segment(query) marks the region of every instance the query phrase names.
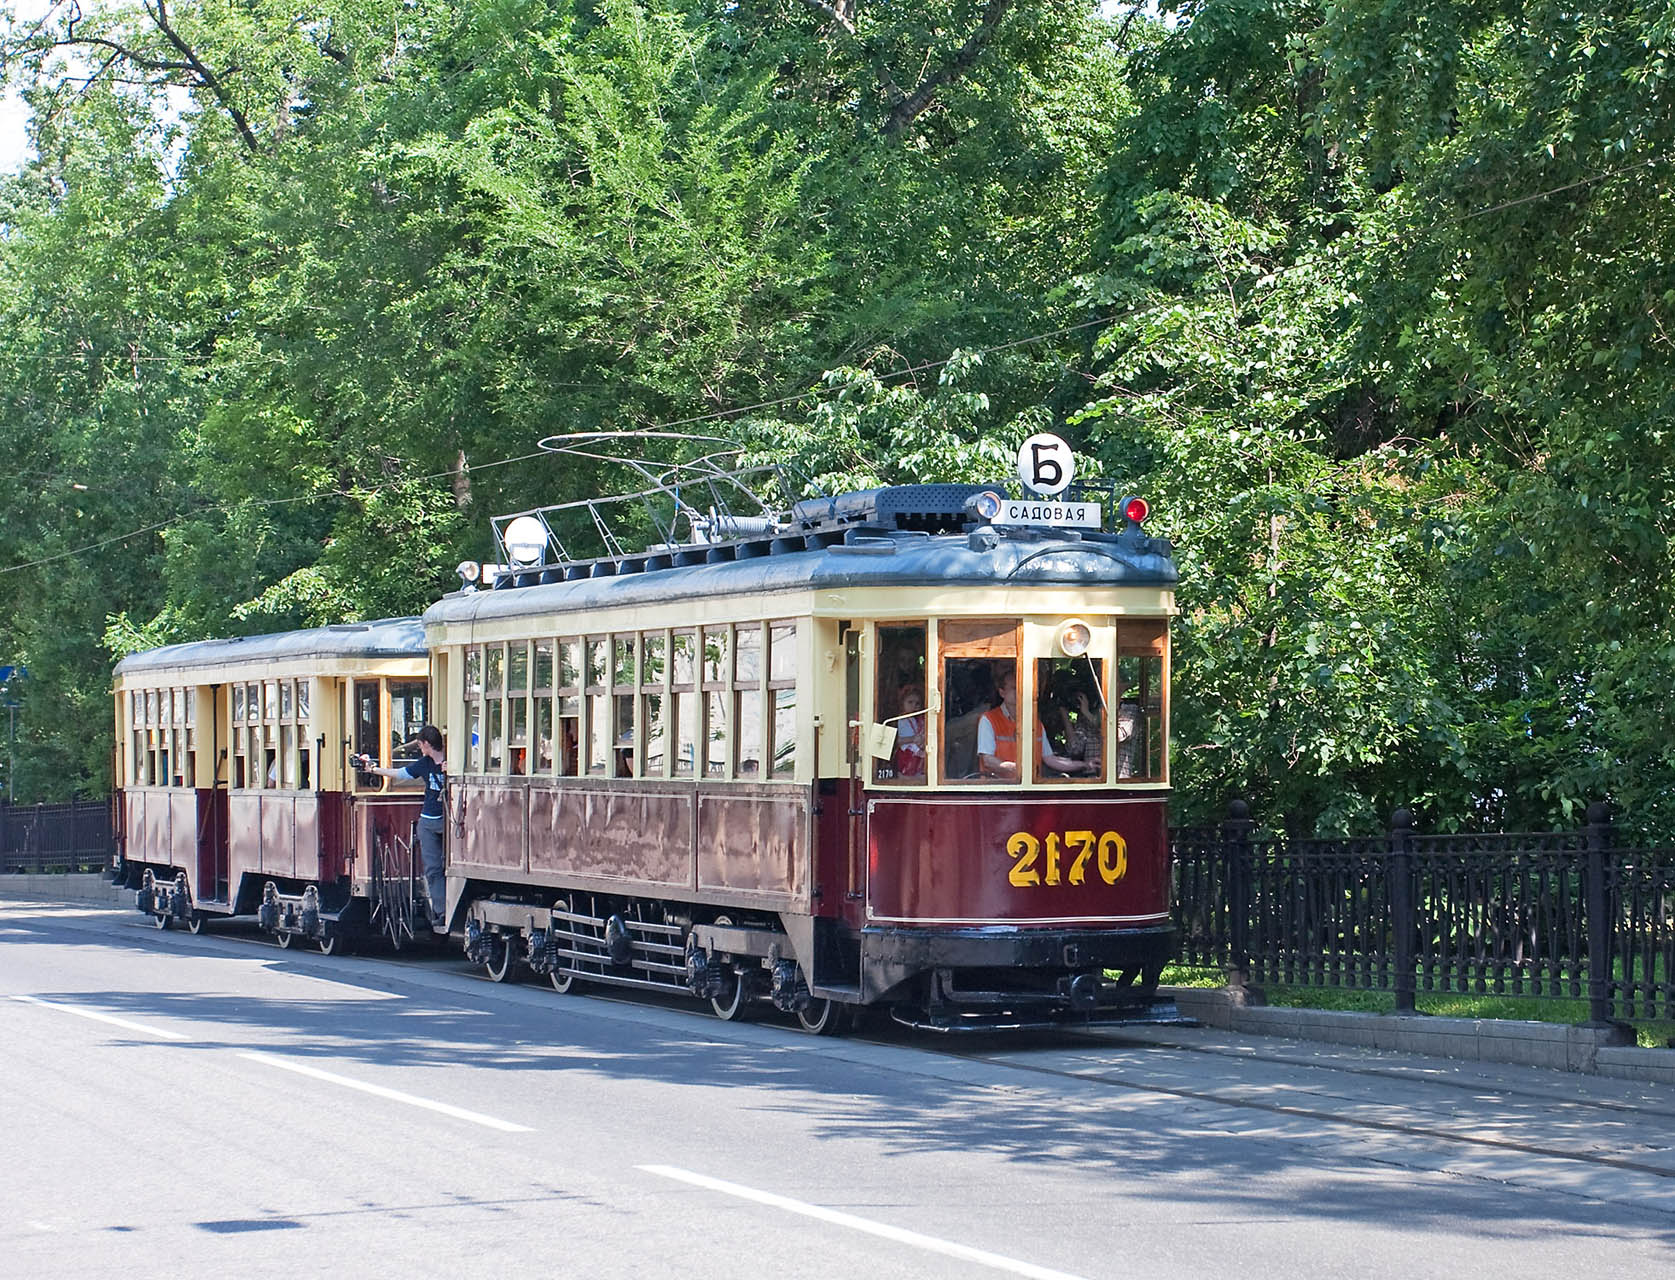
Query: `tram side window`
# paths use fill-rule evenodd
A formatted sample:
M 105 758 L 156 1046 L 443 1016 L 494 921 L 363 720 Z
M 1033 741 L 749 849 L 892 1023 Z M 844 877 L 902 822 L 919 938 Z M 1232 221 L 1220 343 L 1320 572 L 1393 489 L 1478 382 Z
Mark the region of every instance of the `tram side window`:
M 1018 622 L 1009 620 L 944 621 L 941 625 L 943 688 L 942 736 L 944 775 L 948 780 L 977 779 L 993 782 L 1020 781 L 1018 730 Z
M 1106 708 L 1104 660 L 1085 657 L 1039 659 L 1036 668 L 1037 725 L 1035 758 L 1037 780 L 1054 781 L 1099 781 L 1104 777 Z
M 1162 780 L 1166 777 L 1167 673 L 1167 621 L 1127 622 L 1118 625 L 1117 695 L 1116 700 L 1117 777 L 1139 780 Z
M 554 643 L 552 639 L 542 638 L 534 641 L 532 675 L 531 679 L 534 704 L 534 756 L 533 773 L 550 776 L 553 772 L 553 703 L 555 683 Z
M 613 737 L 608 680 L 608 641 L 602 638 L 587 640 L 584 648 L 585 660 L 586 759 L 588 776 L 605 777 L 611 773 L 611 752 Z
M 483 661 L 481 647 L 470 647 L 465 652 L 464 675 L 464 694 L 466 705 L 467 751 L 466 770 L 471 773 L 480 773 L 482 768 L 482 725 L 481 721 L 482 671 Z
M 648 777 L 664 777 L 666 769 L 664 710 L 666 706 L 664 688 L 667 676 L 667 638 L 663 632 L 647 633 L 643 640 L 643 662 L 641 668 L 641 720 L 645 742 L 643 761 L 644 775 Z
M 621 778 L 638 776 L 640 771 L 635 730 L 635 709 L 638 675 L 638 635 L 616 635 L 612 642 L 613 661 L 610 674 L 612 718 L 612 776 Z
M 878 633 L 874 718 L 877 722 L 894 725 L 895 735 L 890 755 L 873 758 L 874 781 L 895 785 L 917 785 L 926 782 L 927 717 L 926 712 L 926 630 L 923 624 L 879 626 Z
M 696 684 L 696 635 L 692 632 L 676 632 L 672 638 L 671 685 L 671 723 L 674 734 L 673 774 L 677 777 L 694 777 L 697 745 L 698 707 Z
M 559 771 L 562 776 L 576 777 L 582 774 L 581 748 L 582 680 L 581 666 L 582 642 L 576 638 L 564 638 L 558 644 Z
M 516 777 L 529 773 L 529 646 L 527 641 L 516 641 L 508 644 L 507 673 L 507 755 L 509 772 Z
M 793 622 L 776 622 L 769 625 L 768 687 L 771 704 L 771 742 L 772 776 L 776 779 L 794 779 L 796 772 L 797 717 L 797 624 Z
M 486 646 L 484 677 L 484 712 L 486 753 L 483 771 L 490 774 L 501 774 L 506 756 L 505 700 L 506 648 L 502 644 Z
M 746 781 L 758 780 L 762 775 L 763 727 L 761 686 L 763 681 L 762 654 L 763 628 L 760 623 L 737 626 L 734 636 L 734 672 L 735 776 Z
M 730 700 L 728 647 L 729 631 L 725 626 L 704 629 L 702 671 L 704 694 L 704 776 L 708 778 L 725 778 L 728 771 L 728 705 Z

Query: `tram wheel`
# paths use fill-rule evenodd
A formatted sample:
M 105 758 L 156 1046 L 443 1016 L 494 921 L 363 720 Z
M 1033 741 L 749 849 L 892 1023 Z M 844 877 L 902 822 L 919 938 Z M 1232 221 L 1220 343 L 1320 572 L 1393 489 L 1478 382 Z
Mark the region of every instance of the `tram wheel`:
M 342 935 L 335 929 L 328 927 L 317 940 L 318 948 L 323 955 L 331 956 L 339 952 L 342 948 Z
M 295 935 L 288 931 L 282 930 L 276 934 L 276 942 L 280 949 L 290 949 Z
M 742 1019 L 746 1006 L 746 983 L 738 973 L 730 973 L 727 980 L 728 984 L 721 994 L 711 998 L 712 1009 L 717 1017 L 724 1021 L 734 1021 Z
M 187 916 L 186 923 L 189 932 L 193 935 L 201 935 L 206 927 L 207 917 L 202 913 L 195 910 Z
M 153 914 L 153 921 L 154 927 L 158 930 L 165 930 L 169 928 L 172 917 L 166 913 L 159 912 Z
M 488 977 L 495 983 L 504 983 L 512 976 L 514 969 L 514 962 L 510 940 L 504 935 L 499 935 L 499 944 L 495 958 L 485 962 L 484 967 Z
M 836 1035 L 842 1030 L 847 1020 L 847 1007 L 829 999 L 812 999 L 795 1013 L 800 1028 L 811 1035 Z
M 550 973 L 550 981 L 553 988 L 558 994 L 568 994 L 574 986 L 576 981 L 576 973 L 572 970 L 553 969 Z

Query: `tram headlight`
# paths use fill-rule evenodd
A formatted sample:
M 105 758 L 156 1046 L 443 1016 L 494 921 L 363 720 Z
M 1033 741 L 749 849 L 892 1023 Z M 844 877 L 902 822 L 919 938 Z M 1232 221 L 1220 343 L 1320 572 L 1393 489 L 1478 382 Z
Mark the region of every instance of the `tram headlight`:
M 1091 628 L 1082 620 L 1071 620 L 1064 623 L 1059 630 L 1059 646 L 1065 655 L 1074 658 L 1086 655 L 1091 643 Z
M 992 521 L 1001 513 L 1002 501 L 1000 495 L 990 490 L 985 490 L 973 496 L 969 501 L 970 510 L 979 518 L 986 521 Z
M 1125 519 L 1133 524 L 1138 525 L 1144 521 L 1149 513 L 1149 504 L 1141 497 L 1130 495 L 1123 499 L 1120 508 Z
M 534 516 L 522 515 L 510 521 L 503 534 L 503 541 L 508 555 L 515 564 L 526 566 L 535 564 L 543 558 L 547 543 L 547 530 L 545 525 Z
M 463 586 L 473 586 L 478 580 L 481 570 L 481 566 L 478 562 L 471 560 L 463 560 L 457 565 L 456 572 Z

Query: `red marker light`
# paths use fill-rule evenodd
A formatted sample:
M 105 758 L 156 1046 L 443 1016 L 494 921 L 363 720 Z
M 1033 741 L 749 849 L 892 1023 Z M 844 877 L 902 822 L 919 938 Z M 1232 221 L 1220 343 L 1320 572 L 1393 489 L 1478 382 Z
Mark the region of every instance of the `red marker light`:
M 1129 497 L 1124 500 L 1122 509 L 1124 516 L 1127 520 L 1137 524 L 1143 522 L 1149 513 L 1149 506 L 1144 499 L 1137 497 Z

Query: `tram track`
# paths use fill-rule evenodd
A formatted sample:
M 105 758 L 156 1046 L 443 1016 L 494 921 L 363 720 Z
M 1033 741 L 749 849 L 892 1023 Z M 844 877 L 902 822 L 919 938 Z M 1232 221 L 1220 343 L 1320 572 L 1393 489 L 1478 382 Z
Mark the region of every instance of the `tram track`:
M 846 1040 L 879 1048 L 907 1049 L 928 1056 L 979 1064 L 1035 1078 L 1068 1081 L 1083 1086 L 1165 1097 L 1355 1131 L 1410 1138 L 1474 1149 L 1568 1162 L 1675 1182 L 1675 1162 L 1665 1166 L 1642 1159 L 1501 1134 L 1466 1132 L 1440 1123 L 1351 1114 L 1329 1108 L 1255 1098 L 1226 1088 L 1185 1086 L 1106 1069 L 1077 1067 L 1025 1057 L 1030 1051 L 1062 1052 L 1069 1048 L 1132 1048 L 1290 1065 L 1335 1076 L 1415 1082 L 1414 1073 L 1395 1067 L 1360 1065 L 1338 1061 L 1302 1060 L 1294 1053 L 1243 1051 L 1235 1056 L 1222 1047 L 1130 1038 L 1074 1028 L 1046 1045 L 1035 1032 L 1027 1045 L 996 1051 L 992 1034 L 966 1045 L 944 1039 L 909 1038 L 910 1033 L 891 1028 L 853 1033 Z M 1606 1098 L 1567 1098 L 1556 1101 L 1536 1091 L 1483 1080 L 1448 1080 L 1426 1075 L 1425 1085 L 1489 1094 L 1527 1106 L 1544 1099 L 1549 1111 L 1586 1118 L 1589 1114 L 1616 1119 L 1639 1115 L 1675 1121 L 1675 1108 L 1639 1106 Z M 356 958 L 423 972 L 446 962 L 457 976 L 471 976 L 490 988 L 501 986 L 442 947 L 390 953 L 362 952 Z M 674 992 L 667 998 L 653 994 L 613 990 L 603 984 L 574 995 L 627 1008 L 655 1006 L 713 1023 L 709 1014 L 687 1006 Z M 292 960 L 315 960 L 329 969 L 332 957 L 278 947 L 266 938 L 217 929 L 217 940 L 270 949 Z M 151 925 L 135 921 L 130 926 L 153 936 Z M 572 997 L 553 995 L 555 1003 Z

